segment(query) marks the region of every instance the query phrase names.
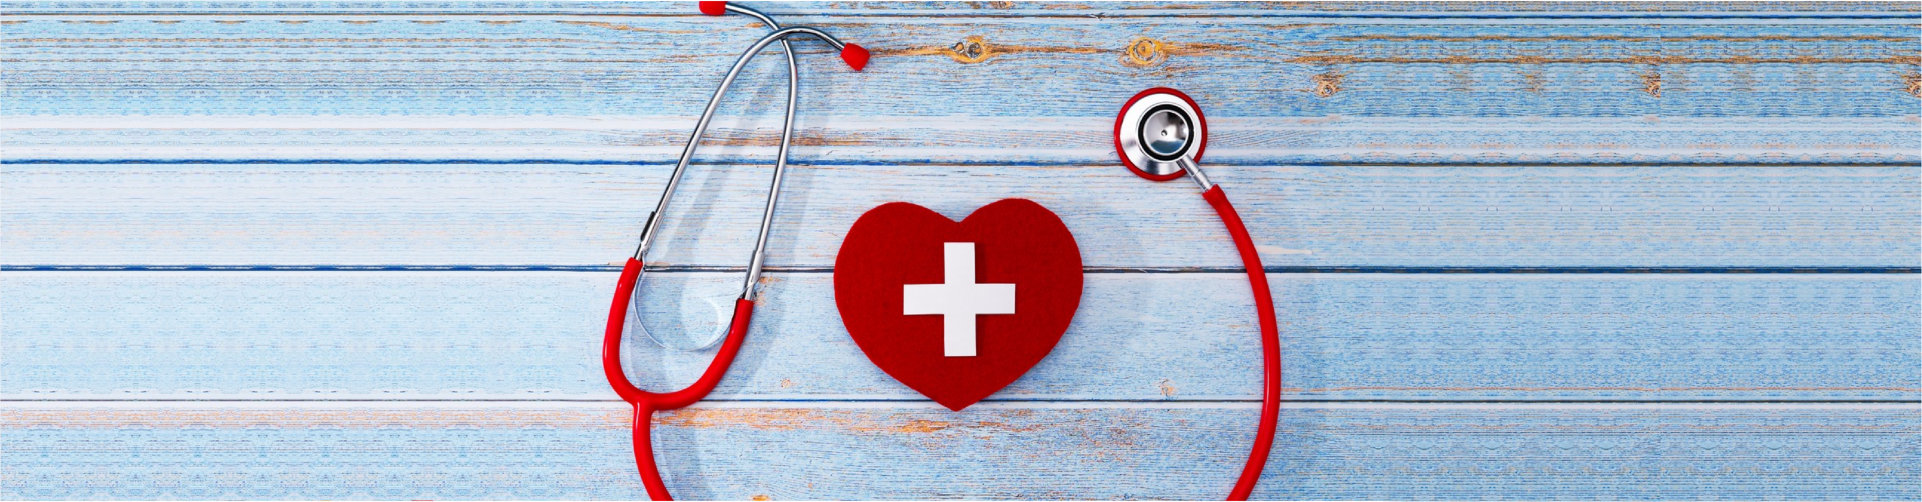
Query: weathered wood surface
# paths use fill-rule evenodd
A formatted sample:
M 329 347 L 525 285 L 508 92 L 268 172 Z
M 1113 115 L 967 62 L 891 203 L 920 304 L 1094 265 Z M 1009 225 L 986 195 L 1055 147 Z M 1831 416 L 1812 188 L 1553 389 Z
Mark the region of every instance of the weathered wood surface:
M 1890 274 L 1784 275 L 1272 274 L 1285 342 L 1284 383 L 1292 400 L 1601 401 L 1884 401 L 1922 398 L 1922 306 L 1914 277 Z M 529 399 L 611 400 L 592 338 L 599 332 L 616 273 L 544 272 L 39 272 L 11 277 L 0 305 L 10 331 L 0 346 L 11 360 L 0 367 L 1 398 L 33 400 L 158 399 L 364 400 Z M 1259 360 L 1251 306 L 1240 274 L 1104 274 L 1089 274 L 1081 311 L 1053 355 L 991 401 L 1244 401 L 1258 398 Z M 829 273 L 772 274 L 740 360 L 713 397 L 722 400 L 922 400 L 868 363 L 849 338 L 835 313 Z M 737 273 L 652 275 L 641 292 L 654 299 L 643 319 L 665 337 L 690 331 L 709 336 L 738 285 Z M 631 379 L 652 389 L 677 388 L 700 374 L 713 354 L 663 351 L 636 333 L 623 350 Z M 113 302 L 95 302 L 107 290 Z
M 807 42 L 795 165 L 771 243 L 766 299 L 740 363 L 711 403 L 661 418 L 661 456 L 678 495 L 702 498 L 1214 498 L 1224 492 L 1252 435 L 1255 343 L 1236 258 L 1189 185 L 1143 183 L 1115 165 L 1108 135 L 1116 105 L 1139 89 L 1167 84 L 1196 96 L 1211 120 L 1206 163 L 1242 209 L 1277 283 L 1290 403 L 1259 498 L 1922 498 L 1922 279 L 1922 6 L 1912 3 L 1527 3 L 1083 4 L 1079 3 L 770 3 L 784 23 L 821 25 L 876 50 L 870 71 L 855 75 Z M 597 373 L 599 318 L 614 274 L 718 74 L 763 27 L 669 3 L 0 3 L 0 404 L 0 498 L 638 498 L 625 414 Z M 828 265 L 851 219 L 880 202 L 909 199 L 957 218 L 989 200 L 1028 196 L 1062 214 L 1092 267 L 1080 317 L 1051 358 L 991 401 L 957 414 L 930 406 L 871 367 L 848 341 L 831 306 Z M 756 61 L 721 111 L 653 258 L 683 271 L 740 267 L 758 217 L 783 88 L 772 61 Z M 712 323 L 707 299 L 736 286 L 737 274 L 674 272 L 649 283 L 649 324 L 669 329 Z M 687 382 L 707 354 L 666 354 L 633 337 L 627 369 L 649 388 Z
M 1495 13 L 1319 13 L 1283 8 L 1198 10 L 996 11 L 889 12 L 797 7 L 791 13 L 876 48 L 875 65 L 859 75 L 834 66 L 832 56 L 807 43 L 806 94 L 797 161 L 1113 163 L 1105 138 L 1118 102 L 1143 87 L 1175 84 L 1197 97 L 1216 121 L 1211 149 L 1217 162 L 1286 163 L 1913 163 L 1918 160 L 1917 111 L 1922 88 L 1913 5 L 1882 4 L 1880 9 L 1774 15 L 1701 11 L 1654 23 L 1649 10 L 1618 17 L 1572 9 L 1562 15 L 1512 16 Z M 562 7 L 540 13 L 415 11 L 351 6 L 329 12 L 235 13 L 242 8 L 125 8 L 112 15 L 72 8 L 17 16 L 7 27 L 10 99 L 0 110 L 17 117 L 9 152 L 34 159 L 471 159 L 668 162 L 736 49 L 717 40 L 750 40 L 765 29 L 740 22 L 704 18 L 672 4 L 632 7 L 628 16 L 618 7 Z M 781 87 L 776 61 L 761 61 L 723 110 L 721 125 L 770 126 Z M 712 145 L 767 145 L 775 136 L 762 127 L 750 134 L 721 132 Z
M 1441 405 L 1295 403 L 1285 408 L 1274 457 L 1256 497 L 1301 499 L 1678 497 L 1911 499 L 1918 496 L 1916 452 L 1922 445 L 1915 404 Z M 620 403 L 462 404 L 310 403 L 304 404 L 87 404 L 0 410 L 0 437 L 12 455 L 41 460 L 8 472 L 4 486 L 17 496 L 40 498 L 587 498 L 634 499 L 643 497 L 631 463 L 627 410 Z M 1253 406 L 1064 404 L 991 406 L 955 413 L 929 405 L 832 404 L 717 406 L 664 414 L 657 420 L 657 448 L 669 483 L 688 498 L 1147 498 L 1212 499 L 1224 495 L 1244 456 L 1256 413 Z
M 1915 221 L 1922 210 L 1922 171 L 1912 166 L 1260 166 L 1215 168 L 1210 175 L 1224 186 L 1258 236 L 1265 265 L 1276 267 L 1922 267 Z M 0 188 L 7 231 L 0 243 L 0 265 L 608 265 L 627 256 L 671 166 L 193 164 L 9 166 Z M 1006 197 L 1028 197 L 1058 212 L 1074 234 L 1089 267 L 1240 267 L 1206 203 L 1187 186 L 1146 183 L 1115 165 L 1036 167 L 964 166 L 908 167 L 884 166 L 798 166 L 790 174 L 771 238 L 768 263 L 777 267 L 828 268 L 848 227 L 867 209 L 893 200 L 915 201 L 957 219 L 985 204 Z M 761 218 L 769 167 L 690 168 L 650 263 L 743 268 Z
M 1398 117 L 1211 117 L 1208 165 L 1470 164 L 1475 165 L 1790 165 L 1814 163 L 1883 165 L 1913 163 L 1918 159 L 1914 117 L 1773 118 L 1739 117 L 1423 117 L 1417 122 Z M 417 163 L 453 160 L 584 165 L 672 164 L 685 142 L 695 116 L 386 116 L 381 117 L 15 116 L 0 128 L 10 129 L 9 157 L 36 162 L 189 162 L 193 160 L 364 163 Z M 925 117 L 903 116 L 817 118 L 799 115 L 791 157 L 795 165 L 832 165 L 859 162 L 896 166 L 997 165 L 1105 165 L 1112 162 L 1111 117 Z M 695 162 L 771 165 L 779 117 L 742 109 L 750 116 L 723 115 L 714 119 Z M 753 100 L 758 107 L 779 98 L 770 87 Z

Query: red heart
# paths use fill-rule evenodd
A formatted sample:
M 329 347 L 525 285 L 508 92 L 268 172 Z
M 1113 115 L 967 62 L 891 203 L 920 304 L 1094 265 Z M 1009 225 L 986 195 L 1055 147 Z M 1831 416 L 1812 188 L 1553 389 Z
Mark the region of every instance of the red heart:
M 838 253 L 833 273 L 836 305 L 852 338 L 873 363 L 900 382 L 956 412 L 1013 383 L 1048 354 L 1068 327 L 1080 301 L 1083 277 L 1079 251 L 1070 232 L 1056 214 L 1026 199 L 1004 199 L 982 207 L 958 223 L 922 206 L 901 202 L 887 203 L 865 213 L 852 225 Z M 904 285 L 945 283 L 944 244 L 962 242 L 974 243 L 975 284 L 1014 284 L 1013 314 L 975 314 L 974 356 L 950 357 L 944 354 L 944 315 L 904 315 Z

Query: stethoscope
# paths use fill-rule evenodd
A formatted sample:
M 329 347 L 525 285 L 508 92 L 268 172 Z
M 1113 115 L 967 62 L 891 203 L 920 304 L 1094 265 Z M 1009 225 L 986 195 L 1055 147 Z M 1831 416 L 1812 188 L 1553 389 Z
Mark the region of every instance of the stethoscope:
M 840 50 L 842 58 L 857 72 L 865 66 L 869 53 L 856 44 L 845 44 L 826 32 L 811 27 L 781 27 L 771 17 L 749 8 L 718 2 L 703 1 L 698 3 L 702 14 L 718 16 L 730 11 L 755 17 L 773 30 L 746 50 L 727 72 L 702 113 L 654 209 L 647 218 L 638 247 L 624 265 L 611 306 L 603 342 L 602 361 L 604 372 L 616 394 L 634 407 L 633 441 L 635 458 L 645 489 L 653 500 L 672 500 L 652 455 L 650 435 L 651 417 L 655 411 L 679 409 L 701 400 L 715 388 L 732 363 L 743 342 L 756 299 L 756 285 L 761 271 L 770 224 L 778 201 L 791 142 L 798 87 L 798 69 L 791 46 L 785 38 L 797 34 L 813 35 Z M 620 342 L 629 303 L 640 300 L 633 295 L 643 270 L 642 264 L 672 196 L 716 108 L 742 68 L 766 46 L 779 40 L 788 61 L 789 79 L 787 106 L 776 162 L 763 215 L 743 287 L 717 355 L 696 382 L 676 392 L 656 393 L 638 389 L 629 382 L 620 363 Z M 637 328 L 662 346 L 695 350 L 712 346 L 712 339 L 693 347 L 675 347 L 637 324 Z
M 1262 344 L 1263 364 L 1263 395 L 1257 436 L 1239 478 L 1228 496 L 1228 500 L 1245 500 L 1259 480 L 1271 448 L 1278 420 L 1281 379 L 1280 348 L 1277 320 L 1270 291 L 1258 252 L 1243 222 L 1219 185 L 1213 184 L 1197 165 L 1206 144 L 1206 123 L 1198 105 L 1184 93 L 1170 88 L 1152 88 L 1138 93 L 1125 104 L 1115 123 L 1114 142 L 1123 164 L 1140 177 L 1155 181 L 1169 181 L 1187 174 L 1198 184 L 1204 198 L 1215 210 L 1232 238 L 1244 264 L 1257 312 Z
M 651 415 L 656 411 L 680 409 L 699 401 L 715 389 L 738 353 L 750 323 L 770 225 L 778 201 L 792 135 L 798 83 L 798 68 L 787 36 L 807 34 L 832 44 L 851 67 L 859 72 L 867 62 L 868 52 L 858 45 L 844 43 L 819 29 L 797 26 L 783 28 L 770 17 L 756 10 L 722 2 L 699 2 L 701 13 L 719 16 L 731 11 L 757 18 L 773 30 L 746 50 L 727 72 L 702 113 L 654 209 L 647 218 L 638 247 L 624 265 L 614 295 L 603 340 L 602 363 L 605 374 L 616 393 L 634 408 L 633 449 L 639 474 L 652 500 L 672 500 L 654 460 L 650 437 Z M 662 346 L 698 351 L 720 341 L 719 351 L 698 380 L 681 390 L 661 394 L 642 390 L 629 383 L 620 363 L 620 344 L 629 305 L 640 302 L 634 294 L 643 273 L 643 262 L 674 191 L 717 106 L 741 70 L 758 53 L 776 40 L 781 42 L 788 61 L 789 80 L 787 107 L 775 166 L 760 227 L 744 283 L 725 332 L 693 346 L 676 345 L 655 336 L 637 322 L 635 328 Z M 1243 260 L 1259 316 L 1262 339 L 1264 389 L 1256 442 L 1227 500 L 1245 500 L 1259 480 L 1269 453 L 1277 424 L 1280 390 L 1280 351 L 1277 322 L 1263 267 L 1247 230 L 1219 186 L 1212 183 L 1197 165 L 1205 146 L 1206 124 L 1197 104 L 1186 95 L 1170 88 L 1153 88 L 1137 94 L 1125 104 L 1115 126 L 1115 144 L 1123 162 L 1134 173 L 1150 180 L 1168 181 L 1189 173 L 1225 224 Z

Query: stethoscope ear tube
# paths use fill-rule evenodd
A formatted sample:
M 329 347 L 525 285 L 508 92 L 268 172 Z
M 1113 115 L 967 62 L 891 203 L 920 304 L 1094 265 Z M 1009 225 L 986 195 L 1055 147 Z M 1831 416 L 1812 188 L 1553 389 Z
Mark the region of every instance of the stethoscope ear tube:
M 844 43 L 828 34 L 821 32 L 815 34 L 841 51 L 840 57 L 855 71 L 863 71 L 870 57 L 869 51 L 857 44 L 849 43 Z M 731 11 L 753 16 L 768 24 L 771 29 L 778 30 L 782 28 L 768 16 L 755 10 L 739 6 L 731 5 L 724 1 L 698 1 L 698 8 L 702 14 L 712 16 L 721 16 Z
M 642 262 L 631 257 L 624 265 L 610 309 L 603 341 L 602 362 L 604 373 L 617 394 L 634 407 L 634 451 L 637 468 L 649 495 L 654 500 L 671 500 L 671 496 L 664 484 L 653 456 L 650 439 L 651 415 L 656 411 L 680 409 L 701 400 L 717 387 L 741 348 L 752 317 L 754 302 L 745 298 L 737 299 L 727 335 L 719 351 L 701 376 L 686 388 L 668 393 L 653 393 L 635 387 L 627 380 L 620 359 L 620 347 L 628 306 L 634 291 L 635 280 L 641 272 Z
M 700 2 L 700 9 L 704 14 L 719 15 L 732 10 L 764 20 L 773 31 L 760 39 L 739 57 L 714 91 L 642 232 L 640 242 L 631 258 L 625 261 L 610 309 L 603 341 L 602 362 L 604 373 L 613 389 L 634 408 L 634 450 L 637 468 L 650 498 L 657 500 L 672 500 L 652 455 L 649 429 L 653 411 L 678 409 L 698 402 L 718 386 L 742 346 L 752 315 L 756 283 L 760 272 L 770 222 L 777 203 L 792 132 L 798 74 L 792 50 L 785 50 L 790 70 L 788 105 L 779 154 L 759 233 L 744 284 L 719 351 L 701 376 L 686 388 L 668 393 L 654 393 L 639 389 L 629 382 L 621 366 L 620 346 L 629 307 L 635 298 L 639 279 L 644 272 L 643 261 L 667 206 L 716 107 L 744 65 L 769 44 L 779 41 L 788 49 L 787 36 L 804 34 L 821 38 L 841 51 L 843 60 L 857 71 L 865 67 L 869 52 L 860 46 L 841 42 L 825 32 L 809 27 L 781 27 L 767 16 L 748 8 L 728 5 L 724 2 Z
M 610 310 L 603 342 L 602 360 L 604 373 L 611 386 L 622 399 L 630 403 L 637 403 L 645 394 L 628 380 L 620 363 L 620 344 L 625 326 L 628 309 L 642 266 L 639 260 L 631 258 L 626 261 L 622 270 Z

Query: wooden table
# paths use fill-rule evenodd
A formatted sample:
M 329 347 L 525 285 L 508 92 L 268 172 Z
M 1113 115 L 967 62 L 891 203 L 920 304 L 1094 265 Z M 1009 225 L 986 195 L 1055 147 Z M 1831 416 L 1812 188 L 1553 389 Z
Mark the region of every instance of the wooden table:
M 1177 86 L 1200 101 L 1214 133 L 1204 163 L 1237 200 L 1268 265 L 1284 337 L 1287 404 L 1260 498 L 1922 498 L 1922 235 L 1922 13 L 1914 2 L 1819 4 L 987 4 L 765 4 L 783 23 L 817 25 L 875 50 L 867 72 L 848 72 L 821 43 L 800 42 L 802 109 L 786 195 L 775 222 L 762 307 L 739 363 L 707 403 L 657 418 L 659 453 L 676 494 L 690 498 L 1212 498 L 1224 495 L 1253 435 L 1259 374 L 1251 305 L 1232 246 L 1190 183 L 1146 183 L 1119 167 L 1108 135 L 1121 101 L 1149 86 Z M 598 365 L 600 327 L 617 271 L 719 73 L 765 26 L 696 14 L 691 3 L 142 4 L 3 4 L 0 219 L 0 498 L 639 498 L 625 406 L 608 390 Z M 1034 199 L 1059 213 L 1076 236 L 1088 269 L 1081 311 L 1053 354 L 1019 382 L 964 412 L 947 412 L 877 371 L 849 340 L 833 307 L 831 263 L 852 219 L 881 202 L 908 200 L 955 217 L 1007 196 Z M 751 246 L 778 132 L 784 66 L 767 57 L 754 63 L 724 107 L 665 225 L 646 320 L 661 331 L 711 330 Z M 631 336 L 627 371 L 649 389 L 689 382 L 710 355 L 667 352 Z

